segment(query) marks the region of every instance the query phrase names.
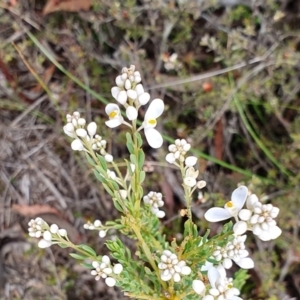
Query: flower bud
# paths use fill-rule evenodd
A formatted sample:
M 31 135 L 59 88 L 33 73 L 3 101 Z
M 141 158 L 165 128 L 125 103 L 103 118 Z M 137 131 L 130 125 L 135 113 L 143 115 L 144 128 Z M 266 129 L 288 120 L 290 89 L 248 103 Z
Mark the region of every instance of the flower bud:
M 206 290 L 206 288 L 203 282 L 199 280 L 193 280 L 192 287 L 195 292 L 200 295 L 204 295 Z
M 134 90 L 130 89 L 127 91 L 127 95 L 130 99 L 135 100 L 136 100 L 138 96 L 137 97 L 137 92 Z
M 138 115 L 138 113 L 135 107 L 131 106 L 128 106 L 126 110 L 126 115 L 128 119 L 132 121 L 132 120 L 136 120 Z
M 106 231 L 104 230 L 100 230 L 99 232 L 99 236 L 100 238 L 104 238 L 106 235 Z
M 78 121 L 78 125 L 83 126 L 85 126 L 86 122 L 87 121 L 83 118 L 79 118 Z
M 186 158 L 185 161 L 185 165 L 188 167 L 194 167 L 192 166 L 196 165 L 197 161 L 197 157 L 193 156 L 190 156 Z
M 97 128 L 97 124 L 94 122 L 90 122 L 87 127 L 87 130 L 90 136 L 92 137 L 96 134 Z
M 52 239 L 52 233 L 51 235 L 50 231 L 45 231 L 43 234 L 43 239 L 47 241 L 51 241 Z
M 119 274 L 123 271 L 123 267 L 122 264 L 119 263 L 117 264 L 113 267 L 113 272 L 118 275 Z
M 160 218 L 164 218 L 165 216 L 165 212 L 161 210 L 159 210 L 156 214 L 157 217 Z
M 77 129 L 76 132 L 77 136 L 82 137 L 80 138 L 85 138 L 87 135 L 87 133 L 85 129 L 81 128 Z
M 82 143 L 79 139 L 75 139 L 71 144 L 71 146 L 72 150 L 77 151 L 81 151 L 85 148 L 84 147 Z
M 104 157 L 107 163 L 108 161 L 109 163 L 113 161 L 113 156 L 109 154 L 106 154 Z
M 117 97 L 117 101 L 121 104 L 124 105 L 127 101 L 127 95 L 126 91 L 122 90 L 123 91 L 120 91 Z
M 56 224 L 52 224 L 50 227 L 50 231 L 52 234 L 56 234 L 57 233 L 59 229 L 57 225 Z
M 233 230 L 235 234 L 240 235 L 244 234 L 247 231 L 248 227 L 246 222 L 242 221 L 238 221 L 233 227 Z
M 141 93 L 143 94 L 139 95 L 138 99 L 140 104 L 143 105 L 147 104 L 149 102 L 150 98 L 150 94 L 148 93 Z

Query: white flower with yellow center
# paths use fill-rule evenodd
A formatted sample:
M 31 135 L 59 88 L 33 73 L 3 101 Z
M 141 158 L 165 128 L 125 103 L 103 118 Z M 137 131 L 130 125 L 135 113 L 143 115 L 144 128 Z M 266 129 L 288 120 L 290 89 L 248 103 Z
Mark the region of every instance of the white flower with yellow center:
M 238 297 L 240 293 L 238 289 L 233 287 L 233 282 L 232 278 L 228 278 L 227 279 L 225 270 L 221 273 L 219 269 L 217 269 L 213 267 L 208 270 L 208 277 L 211 287 L 211 289 L 209 289 L 208 294 L 201 299 L 204 300 L 242 300 L 242 298 Z M 195 292 L 197 292 L 195 288 Z
M 148 109 L 145 115 L 143 124 L 142 125 L 139 129 L 145 128 L 144 129 L 144 130 L 147 141 L 152 148 L 158 148 L 162 147 L 163 139 L 161 135 L 155 128 L 157 124 L 157 123 L 156 119 L 162 115 L 164 108 L 164 102 L 160 99 L 154 99 L 150 104 Z
M 238 221 L 238 214 L 244 205 L 247 198 L 248 192 L 248 188 L 245 186 L 241 186 L 234 190 L 231 197 L 231 201 L 229 201 L 225 204 L 224 208 L 216 207 L 210 209 L 206 212 L 204 216 L 207 221 L 212 222 L 217 222 L 225 220 L 230 218 L 233 217 Z
M 121 114 L 119 106 L 117 104 L 113 104 L 111 103 L 107 105 L 105 109 L 106 114 L 109 116 L 109 120 L 105 122 L 106 125 L 111 128 L 114 128 L 120 125 L 124 122 L 124 120 Z

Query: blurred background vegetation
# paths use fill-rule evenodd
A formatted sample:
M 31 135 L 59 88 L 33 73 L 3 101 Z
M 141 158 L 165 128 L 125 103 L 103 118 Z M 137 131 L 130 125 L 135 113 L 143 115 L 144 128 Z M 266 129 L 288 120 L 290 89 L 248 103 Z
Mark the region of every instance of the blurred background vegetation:
M 244 183 L 263 200 L 281 208 L 278 224 L 283 230 L 282 236 L 274 242 L 263 243 L 253 237 L 248 238 L 248 244 L 255 266 L 242 290 L 243 299 L 260 299 L 279 300 L 300 299 L 299 169 L 300 165 L 300 34 L 300 2 L 296 0 L 277 1 L 273 0 L 98 0 L 0 0 L 0 259 L 0 277 L 1 299 L 126 299 L 118 289 L 107 289 L 104 283 L 96 282 L 83 267 L 77 265 L 68 255 L 68 250 L 55 247 L 45 250 L 38 249 L 36 240 L 28 239 L 26 232 L 28 219 L 39 216 L 66 229 L 74 243 L 87 242 L 103 255 L 106 250 L 104 242 L 93 232 L 84 232 L 82 225 L 88 220 L 99 219 L 104 222 L 118 216 L 111 203 L 89 169 L 82 154 L 71 151 L 70 142 L 62 132 L 66 114 L 78 109 L 88 121 L 95 120 L 99 126 L 99 133 L 109 141 L 109 149 L 116 159 L 126 156 L 125 129 L 111 130 L 105 126 L 104 104 L 111 101 L 110 89 L 122 67 L 134 64 L 141 73 L 144 85 L 153 98 L 159 97 L 165 100 L 166 110 L 159 123 L 159 130 L 165 134 L 165 146 L 157 152 L 145 147 L 147 162 L 145 167 L 149 177 L 145 190 L 160 189 L 165 196 L 167 236 L 180 238 L 183 221 L 178 211 L 184 206 L 178 174 L 164 162 L 167 146 L 172 138 L 185 138 L 192 144 L 194 154 L 200 158 L 199 166 L 202 176 L 208 183 L 205 191 L 196 195 L 193 210 L 195 220 L 203 232 L 210 226 L 203 218 L 204 212 L 213 205 L 223 205 L 237 184 Z M 221 224 L 211 226 L 212 233 L 218 232 Z M 109 239 L 118 233 L 109 232 Z M 127 245 L 135 248 L 128 239 Z

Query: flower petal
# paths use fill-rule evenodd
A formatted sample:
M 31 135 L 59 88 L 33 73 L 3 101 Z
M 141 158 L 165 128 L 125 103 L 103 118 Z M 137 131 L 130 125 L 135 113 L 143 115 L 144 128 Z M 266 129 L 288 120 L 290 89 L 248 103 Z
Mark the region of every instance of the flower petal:
M 161 147 L 163 143 L 163 139 L 161 135 L 156 129 L 152 128 L 145 128 L 144 132 L 148 143 L 151 147 L 156 149 Z
M 245 269 L 249 269 L 254 268 L 254 263 L 252 259 L 248 257 L 244 258 L 243 258 L 238 261 L 235 261 L 235 262 L 240 268 Z
M 121 90 L 119 87 L 115 86 L 111 89 L 111 93 L 113 97 L 113 98 L 117 100 L 117 97 L 119 93 Z
M 270 232 L 271 239 L 275 239 L 279 237 L 281 235 L 282 231 L 278 226 L 273 226 L 275 227 L 271 227 Z
M 160 99 L 154 99 L 150 104 L 148 109 L 145 115 L 145 120 L 152 118 L 156 119 L 157 118 L 163 113 L 164 109 L 164 102 Z
M 108 116 L 111 112 L 116 111 L 120 111 L 120 109 L 118 105 L 113 103 L 110 103 L 106 105 L 105 110 L 105 111 Z
M 231 198 L 231 200 L 234 204 L 238 210 L 238 211 L 241 210 L 245 203 L 248 195 L 248 188 L 245 186 L 241 186 L 239 187 L 233 191 Z
M 246 202 L 247 209 L 252 210 L 253 210 L 253 205 L 260 200 L 258 199 L 257 195 L 253 194 L 251 194 L 247 199 L 247 204 Z
M 204 295 L 206 290 L 206 288 L 203 282 L 199 280 L 193 280 L 192 287 L 195 292 L 200 295 Z
M 123 118 L 121 117 L 117 118 L 116 118 L 106 121 L 105 123 L 108 127 L 113 128 L 117 127 L 118 126 L 123 123 Z
M 221 277 L 219 272 L 216 268 L 212 267 L 208 270 L 208 278 L 212 288 L 216 288 L 216 284 L 217 280 Z
M 233 230 L 236 235 L 241 235 L 245 233 L 247 231 L 248 227 L 246 222 L 244 221 L 239 221 L 233 226 Z
M 138 96 L 138 100 L 140 104 L 140 105 L 144 105 L 148 103 L 150 99 L 150 94 L 148 93 L 142 93 L 142 94 Z
M 43 249 L 44 248 L 50 247 L 52 244 L 50 241 L 47 241 L 43 239 L 41 239 L 38 244 L 38 247 Z
M 105 283 L 110 287 L 111 287 L 115 286 L 116 282 L 116 280 L 115 279 L 111 277 L 107 277 L 105 280 Z
M 223 208 L 215 207 L 210 209 L 205 213 L 205 215 L 204 216 L 207 221 L 212 222 L 217 222 L 231 218 L 232 216 L 229 211 Z
M 138 115 L 138 113 L 135 107 L 131 106 L 128 106 L 126 110 L 126 115 L 128 119 L 132 121 L 132 120 L 136 120 Z

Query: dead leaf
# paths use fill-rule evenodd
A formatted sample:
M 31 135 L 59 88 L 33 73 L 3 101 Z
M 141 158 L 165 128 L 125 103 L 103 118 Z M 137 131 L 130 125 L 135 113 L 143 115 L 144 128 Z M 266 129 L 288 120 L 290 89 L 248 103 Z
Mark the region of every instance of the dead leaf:
M 57 224 L 59 228 L 64 228 L 68 232 L 68 236 L 71 241 L 77 243 L 84 241 L 84 239 L 73 225 L 65 219 L 61 213 L 56 209 L 48 205 L 27 205 L 23 204 L 19 205 L 14 203 L 12 206 L 12 210 L 28 219 L 33 218 L 40 217 L 50 225 L 53 224 Z
M 23 216 L 29 217 L 33 217 L 37 216 L 41 214 L 46 214 L 50 213 L 60 215 L 62 214 L 56 209 L 48 205 L 31 205 L 29 206 L 25 204 L 13 204 L 12 206 L 12 210 L 19 214 Z
M 46 15 L 50 13 L 58 11 L 62 11 L 77 12 L 81 10 L 89 10 L 92 4 L 92 0 L 48 0 L 43 10 L 43 15 Z

